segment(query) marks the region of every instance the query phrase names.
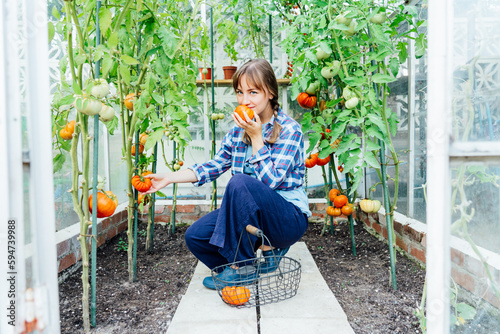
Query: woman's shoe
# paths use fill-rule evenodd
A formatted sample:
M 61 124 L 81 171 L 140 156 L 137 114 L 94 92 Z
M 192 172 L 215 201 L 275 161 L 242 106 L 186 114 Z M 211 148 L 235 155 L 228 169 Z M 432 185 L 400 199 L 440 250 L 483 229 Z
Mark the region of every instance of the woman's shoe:
M 235 269 L 228 266 L 221 272 L 217 274 L 215 279 L 211 276 L 206 277 L 203 281 L 204 286 L 209 289 L 216 290 L 216 288 L 222 289 L 226 286 L 232 286 L 245 285 L 250 284 L 255 282 L 258 277 L 257 269 L 253 265 L 248 265 Z
M 264 274 L 269 273 L 275 271 L 278 267 L 281 260 L 284 255 L 289 251 L 290 247 L 284 248 L 278 248 L 262 252 L 262 256 L 266 259 L 258 268 L 259 274 Z

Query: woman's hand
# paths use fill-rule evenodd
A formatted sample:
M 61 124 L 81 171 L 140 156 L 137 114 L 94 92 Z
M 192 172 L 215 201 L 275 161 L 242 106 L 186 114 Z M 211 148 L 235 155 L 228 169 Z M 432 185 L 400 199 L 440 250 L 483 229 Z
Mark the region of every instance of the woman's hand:
M 246 113 L 243 113 L 245 117 L 245 121 L 237 114 L 233 112 L 232 117 L 238 127 L 244 129 L 249 136 L 252 142 L 252 147 L 254 148 L 254 152 L 258 151 L 264 144 L 262 136 L 262 124 L 259 116 L 255 112 L 254 116 L 256 121 L 251 120 Z
M 142 177 L 151 179 L 152 186 L 151 187 L 148 191 L 144 192 L 144 194 L 148 194 L 153 193 L 167 186 L 172 182 L 168 176 L 168 174 L 149 174 Z

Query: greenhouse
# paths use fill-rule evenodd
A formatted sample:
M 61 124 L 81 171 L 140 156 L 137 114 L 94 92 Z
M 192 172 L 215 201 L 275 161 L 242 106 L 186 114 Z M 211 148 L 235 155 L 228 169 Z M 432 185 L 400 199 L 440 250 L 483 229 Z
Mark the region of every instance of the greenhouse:
M 2 0 L 0 7 L 0 98 L 1 174 L 7 176 L 7 191 L 1 193 L 0 333 L 221 333 L 431 333 L 500 333 L 500 0 L 330 0 L 314 1 L 90 0 Z

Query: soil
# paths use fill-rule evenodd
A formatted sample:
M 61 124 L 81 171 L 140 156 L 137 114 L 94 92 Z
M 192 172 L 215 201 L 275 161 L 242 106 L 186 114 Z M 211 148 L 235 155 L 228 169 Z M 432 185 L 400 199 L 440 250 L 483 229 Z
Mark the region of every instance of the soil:
M 393 289 L 390 279 L 390 266 L 388 245 L 368 233 L 361 224 L 355 226 L 356 251 L 357 255 L 353 256 L 348 224 L 337 225 L 334 234 L 328 232 L 321 236 L 322 224 L 312 222 L 301 240 L 306 243 L 328 285 L 343 308 L 353 329 L 356 334 L 389 333 L 421 333 L 414 310 L 420 302 L 426 272 L 414 262 L 398 253 L 396 268 L 397 290 Z M 154 251 L 149 254 L 144 250 L 145 237 L 141 236 L 138 241 L 137 256 L 137 282 L 128 283 L 127 253 L 123 250 L 126 238 L 125 233 L 116 237 L 98 250 L 96 327 L 92 329 L 91 333 L 112 333 L 129 334 L 166 332 L 177 306 L 186 290 L 196 265 L 197 261 L 187 248 L 183 236 L 187 226 L 176 226 L 175 234 L 169 234 L 166 226 L 155 225 Z M 60 305 L 61 333 L 83 333 L 81 297 L 81 270 L 79 269 L 60 284 Z M 144 230 L 145 225 L 141 223 L 139 231 Z

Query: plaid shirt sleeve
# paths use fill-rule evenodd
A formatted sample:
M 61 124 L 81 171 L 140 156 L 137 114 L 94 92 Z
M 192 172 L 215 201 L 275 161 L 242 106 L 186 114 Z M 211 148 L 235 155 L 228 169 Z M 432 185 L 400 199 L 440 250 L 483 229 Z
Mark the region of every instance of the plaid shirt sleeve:
M 273 144 L 267 144 L 249 159 L 249 162 L 253 164 L 256 177 L 273 189 L 284 190 L 292 190 L 301 186 L 303 183 L 305 172 L 304 149 L 304 141 L 303 134 L 298 123 L 283 115 L 279 115 L 286 119 L 282 123 L 282 127 L 279 139 Z

